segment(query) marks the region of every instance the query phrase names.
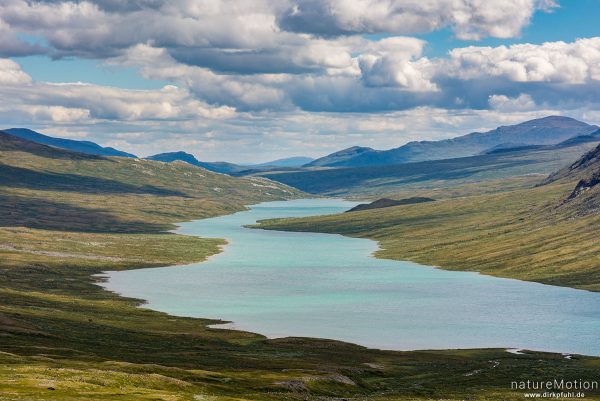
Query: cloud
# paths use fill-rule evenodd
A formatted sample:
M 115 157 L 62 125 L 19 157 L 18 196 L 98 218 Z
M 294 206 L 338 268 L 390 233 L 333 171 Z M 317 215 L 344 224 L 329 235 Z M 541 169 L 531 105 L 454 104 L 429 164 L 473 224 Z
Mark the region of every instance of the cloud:
M 8 24 L 0 19 L 0 57 L 16 57 L 33 55 L 38 54 L 42 54 L 46 52 L 41 46 L 27 43 L 18 38 L 15 32 L 13 32 Z
M 599 56 L 600 38 L 581 39 L 570 43 L 558 42 L 491 47 L 475 46 L 454 49 L 447 57 L 430 59 L 422 56 L 423 40 L 407 37 L 393 37 L 375 41 L 354 38 L 348 41 L 335 40 L 334 49 L 343 49 L 338 53 L 313 51 L 298 54 L 297 64 L 321 63 L 323 67 L 302 73 L 293 72 L 241 74 L 226 73 L 205 67 L 182 63 L 172 57 L 168 50 L 142 45 L 131 48 L 121 56 L 110 61 L 118 64 L 141 67 L 142 74 L 148 78 L 176 82 L 209 104 L 230 106 L 242 111 L 302 109 L 308 111 L 366 112 L 400 110 L 423 106 L 450 108 L 488 108 L 490 96 L 505 96 L 512 99 L 526 93 L 535 103 L 575 108 L 582 104 L 600 102 Z M 315 42 L 315 46 L 333 45 L 325 41 Z
M 450 75 L 464 79 L 470 79 L 488 76 L 495 76 L 502 77 L 515 82 L 549 82 L 575 84 L 580 84 L 592 81 L 600 81 L 600 37 L 575 40 L 571 43 L 561 42 L 548 42 L 540 45 L 530 44 L 518 44 L 509 46 L 487 47 L 471 47 L 453 49 L 450 53 L 450 61 L 444 65 Z
M 302 111 L 292 107 L 285 110 L 274 108 L 244 112 L 226 106 L 212 105 L 200 100 L 191 89 L 169 86 L 156 90 L 130 90 L 75 83 L 54 84 L 32 81 L 12 60 L 0 60 L 0 97 L 12 102 L 0 102 L 0 116 L 5 126 L 28 126 L 49 134 L 93 140 L 107 146 L 112 146 L 141 155 L 185 149 L 204 160 L 226 160 L 240 162 L 264 161 L 276 157 L 303 154 L 316 157 L 352 145 L 370 146 L 381 149 L 396 147 L 413 140 L 442 139 L 474 131 L 480 131 L 550 114 L 560 114 L 561 110 L 534 101 L 528 94 L 507 95 L 499 94 L 488 96 L 489 110 L 478 110 L 465 107 L 450 109 L 444 107 L 411 105 L 403 110 L 367 113 L 361 107 L 354 113 L 349 106 L 359 104 L 365 107 L 372 101 L 393 97 L 389 87 L 363 87 L 360 80 L 352 74 L 323 78 L 312 83 L 312 90 L 307 92 L 308 81 L 291 82 L 278 75 L 272 85 L 279 86 L 283 98 L 298 104 L 304 101 L 297 96 L 323 96 L 317 105 L 324 109 L 326 102 L 336 101 L 350 109 L 345 112 Z M 152 54 L 162 74 L 170 70 L 184 79 L 205 69 L 168 63 L 164 51 L 141 47 L 137 53 L 138 61 Z M 570 109 L 567 114 L 594 122 L 596 104 L 586 106 L 579 104 Z M 406 103 L 427 94 L 417 92 L 403 92 Z M 256 88 L 250 96 L 258 98 L 267 95 Z M 216 88 L 232 84 L 229 80 L 213 83 Z M 269 88 L 266 79 L 259 84 Z M 300 86 L 292 90 L 291 84 Z M 216 79 L 204 77 L 196 79 Z M 250 103 L 259 101 L 253 98 Z
M 526 94 L 520 94 L 518 97 L 510 98 L 504 95 L 491 95 L 489 98 L 489 104 L 492 109 L 499 111 L 505 112 L 509 112 L 526 111 L 535 110 L 537 105 L 530 95 Z
M 380 33 L 411 34 L 429 32 L 446 27 L 452 28 L 459 39 L 479 39 L 486 36 L 505 38 L 518 36 L 522 28 L 527 25 L 535 9 L 549 10 L 557 5 L 552 1 L 518 0 L 442 0 L 434 1 L 412 0 L 294 0 L 278 17 L 279 25 L 284 29 L 295 32 L 302 32 L 328 36 L 362 33 Z
M 0 58 L 0 115 L 5 124 L 54 128 L 51 132 L 89 138 L 141 154 L 192 147 L 204 159 L 228 159 L 233 152 L 239 160 L 256 161 L 258 151 L 284 156 L 300 152 L 313 156 L 355 144 L 384 148 L 417 139 L 437 139 L 548 114 L 567 113 L 577 116 L 593 116 L 600 103 L 600 37 L 567 42 L 461 47 L 437 58 L 424 56 L 425 41 L 404 35 L 448 29 L 459 39 L 516 38 L 537 10 L 552 12 L 558 5 L 552 0 L 232 0 L 76 0 L 3 0 L 0 4 L 0 57 L 10 57 L 42 53 L 54 58 L 82 57 L 117 67 L 132 67 L 144 77 L 173 83 L 157 90 L 133 90 L 78 83 L 51 83 L 35 81 L 12 60 Z
M 93 58 L 116 57 L 135 45 L 146 45 L 166 49 L 173 58 L 181 63 L 199 66 L 226 73 L 304 73 L 345 64 L 360 47 L 348 46 L 341 37 L 337 40 L 331 36 L 370 33 L 403 34 L 428 32 L 450 26 L 460 39 L 476 39 L 488 36 L 507 38 L 517 36 L 536 9 L 551 9 L 554 3 L 549 0 L 346 0 L 213 0 L 199 2 L 192 0 L 104 0 L 72 1 L 48 0 L 44 1 L 4 0 L 0 6 L 0 31 L 10 28 L 10 34 L 0 35 L 0 48 L 14 56 L 46 51 L 54 57 L 75 56 Z M 19 41 L 14 34 L 18 32 L 40 37 L 47 46 L 32 45 Z M 329 33 L 327 39 L 305 34 Z
M 43 36 L 56 56 L 76 55 L 94 58 L 114 55 L 131 46 L 142 43 L 150 43 L 156 46 L 168 48 L 190 47 L 192 51 L 197 47 L 230 49 L 251 48 L 276 44 L 274 18 L 271 9 L 259 0 L 251 1 L 232 0 L 227 2 L 213 1 L 201 2 L 178 0 L 169 2 L 153 1 L 131 2 L 132 6 L 120 1 L 81 2 L 58 1 L 34 2 L 22 0 L 5 0 L 0 7 L 0 18 L 15 30 Z
M 0 84 L 9 84 L 13 85 L 22 84 L 27 84 L 31 82 L 31 77 L 21 69 L 20 65 L 12 60 L 8 59 L 0 59 Z
M 372 45 L 370 49 L 366 51 L 357 58 L 363 82 L 368 86 L 392 86 L 412 91 L 438 91 L 436 85 L 430 81 L 432 71 L 431 64 L 428 59 L 420 57 L 424 42 L 415 38 L 395 37 L 381 40 Z
M 51 121 L 60 122 L 75 121 L 87 118 L 95 120 L 140 121 L 180 120 L 202 118 L 213 119 L 232 118 L 235 114 L 235 109 L 225 106 L 213 107 L 197 99 L 188 90 L 169 85 L 159 90 L 130 90 L 103 86 L 78 83 L 64 83 L 58 84 L 32 81 L 16 62 L 6 59 L 0 59 L 0 96 L 4 99 L 11 99 L 11 102 L 2 102 L 1 107 L 7 112 L 12 110 L 19 115 L 29 115 L 35 121 Z

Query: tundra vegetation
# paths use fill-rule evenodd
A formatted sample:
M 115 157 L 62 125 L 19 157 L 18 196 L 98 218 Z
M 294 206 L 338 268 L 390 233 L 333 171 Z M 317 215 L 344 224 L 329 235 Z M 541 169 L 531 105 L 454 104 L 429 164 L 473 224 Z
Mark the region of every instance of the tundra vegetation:
M 208 328 L 215 321 L 171 316 L 144 308 L 141 300 L 121 297 L 96 285 L 102 271 L 172 265 L 200 261 L 218 252 L 223 240 L 169 234 L 177 221 L 215 216 L 242 210 L 245 204 L 303 196 L 294 189 L 259 178 L 233 178 L 181 163 L 165 163 L 128 158 L 89 156 L 36 144 L 0 134 L 0 272 L 0 400 L 121 400 L 409 400 L 438 399 L 521 400 L 522 392 L 510 388 L 513 380 L 596 379 L 600 368 L 600 358 L 575 355 L 566 360 L 563 355 L 528 351 L 517 354 L 498 349 L 396 352 L 375 350 L 332 340 L 300 338 L 267 339 L 259 334 Z M 440 213 L 439 220 L 455 203 L 465 210 L 495 200 L 486 218 L 483 211 L 471 219 L 501 234 L 507 208 L 501 206 L 503 199 L 523 208 L 532 202 L 535 194 L 547 193 L 556 202 L 571 188 L 571 184 L 555 184 L 534 189 L 495 193 L 471 198 L 464 196 L 471 188 L 455 189 L 459 197 L 446 199 L 436 194 L 436 202 L 345 214 L 351 223 L 372 215 L 374 227 L 383 223 L 378 213 L 390 213 L 400 223 L 407 212 L 416 226 L 431 229 L 432 207 Z M 518 227 L 525 215 L 520 214 L 510 221 Z M 588 394 L 588 399 L 600 399 L 598 395 Z M 278 222 L 292 228 L 293 222 Z

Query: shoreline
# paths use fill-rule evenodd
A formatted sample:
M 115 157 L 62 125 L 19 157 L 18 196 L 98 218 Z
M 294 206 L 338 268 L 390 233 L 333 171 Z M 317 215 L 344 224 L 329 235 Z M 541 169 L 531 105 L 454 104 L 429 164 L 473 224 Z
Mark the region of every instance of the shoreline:
M 83 394 L 100 399 L 112 399 L 117 392 L 121 398 L 141 400 L 150 397 L 193 399 L 200 393 L 212 397 L 215 401 L 241 397 L 248 400 L 299 401 L 306 399 L 369 399 L 380 401 L 431 398 L 432 391 L 440 398 L 455 400 L 500 398 L 515 401 L 523 397 L 505 387 L 507 374 L 477 374 L 465 376 L 468 372 L 484 372 L 491 367 L 489 360 L 500 360 L 503 371 L 517 378 L 543 365 L 561 376 L 575 372 L 582 377 L 597 376 L 597 357 L 577 356 L 568 360 L 558 354 L 532 351 L 523 355 L 512 355 L 504 349 L 473 348 L 452 350 L 388 351 L 364 347 L 345 342 L 314 338 L 286 338 L 270 340 L 259 334 L 234 330 L 213 329 L 208 326 L 224 321 L 213 319 L 180 317 L 147 308 L 140 304 L 143 300 L 122 296 L 99 286 L 94 276 L 106 271 L 149 269 L 156 267 L 175 267 L 190 263 L 163 263 L 159 261 L 182 260 L 212 250 L 204 260 L 220 253 L 214 242 L 180 234 L 163 234 L 83 236 L 84 241 L 102 241 L 127 257 L 144 255 L 144 260 L 128 263 L 88 261 L 83 265 L 74 261 L 53 261 L 52 270 L 34 270 L 27 277 L 34 287 L 10 285 L 16 290 L 0 294 L 5 301 L 0 318 L 25 323 L 25 327 L 42 327 L 43 335 L 32 335 L 25 331 L 16 331 L 6 338 L 0 356 L 0 386 L 4 392 L 24 399 L 45 400 L 51 394 L 57 399 L 73 401 L 81 399 Z M 15 374 L 24 379 L 13 382 Z M 198 248 L 193 252 L 180 252 L 191 248 Z M 301 383 L 301 391 L 296 390 L 296 383 Z M 50 394 L 48 385 L 56 389 Z
M 132 299 L 141 300 L 139 307 L 162 313 L 166 313 L 172 316 L 213 321 L 216 323 L 207 324 L 207 328 L 218 330 L 232 330 L 262 336 L 268 339 L 280 339 L 297 338 L 293 334 L 281 336 L 272 336 L 262 333 L 258 330 L 250 328 L 234 327 L 241 324 L 233 320 L 224 319 L 220 317 L 210 318 L 185 314 L 175 314 L 158 309 L 154 309 L 149 306 L 149 301 L 142 298 L 133 297 Z M 489 349 L 505 349 L 509 352 L 514 349 L 522 349 L 511 346 L 458 347 L 444 348 L 392 348 L 372 346 L 341 339 L 329 337 L 301 336 L 305 338 L 316 340 L 337 341 L 378 351 L 403 352 L 424 352 L 429 351 L 434 352 Z M 474 271 L 462 271 L 446 269 L 438 266 L 424 265 L 407 259 L 406 262 L 416 265 L 420 268 L 431 268 L 436 270 L 449 271 L 466 274 L 473 274 L 481 276 L 487 276 L 509 281 L 522 282 L 535 285 L 554 287 L 578 291 L 592 292 L 576 288 L 564 287 L 512 278 L 500 277 Z M 213 258 L 226 252 L 226 246 L 231 244 L 231 239 L 217 238 L 226 242 L 219 246 L 219 251 L 207 257 L 201 261 L 175 265 L 146 267 L 150 269 L 157 267 L 167 268 L 188 266 L 192 264 L 208 262 Z M 539 352 L 559 355 L 576 355 L 596 357 L 600 355 L 588 354 L 553 349 L 527 348 L 531 352 Z M 381 245 L 379 241 L 366 238 L 360 238 L 373 242 L 377 248 L 368 254 L 369 258 L 384 260 L 397 260 L 379 257 L 375 255 L 382 250 Z M 120 297 L 129 298 L 126 294 L 108 288 L 100 283 L 97 284 L 104 290 L 113 293 Z M 200 235 L 178 233 L 179 227 L 175 230 L 169 231 L 176 235 L 183 235 L 201 238 L 207 238 Z M 253 229 L 263 229 L 259 226 L 255 226 L 257 222 L 241 226 Z M 310 232 L 305 233 L 332 235 L 348 237 L 342 234 Z M 117 273 L 120 271 L 105 271 L 104 274 Z M 205 220 L 206 219 L 196 219 L 189 222 Z M 271 202 L 261 202 L 260 204 Z M 244 212 L 240 211 L 232 214 Z M 130 270 L 140 270 L 136 268 Z

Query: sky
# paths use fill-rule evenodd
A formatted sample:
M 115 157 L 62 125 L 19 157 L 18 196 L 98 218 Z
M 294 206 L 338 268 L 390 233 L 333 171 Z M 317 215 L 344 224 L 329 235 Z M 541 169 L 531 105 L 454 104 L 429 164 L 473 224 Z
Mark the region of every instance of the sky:
M 0 128 L 27 127 L 52 136 L 89 140 L 143 156 L 163 152 L 184 150 L 203 160 L 253 163 L 291 156 L 318 157 L 356 144 L 385 150 L 415 140 L 438 140 L 554 114 L 570 116 L 591 123 L 600 124 L 600 0 L 115 0 L 1 0 L 0 5 Z

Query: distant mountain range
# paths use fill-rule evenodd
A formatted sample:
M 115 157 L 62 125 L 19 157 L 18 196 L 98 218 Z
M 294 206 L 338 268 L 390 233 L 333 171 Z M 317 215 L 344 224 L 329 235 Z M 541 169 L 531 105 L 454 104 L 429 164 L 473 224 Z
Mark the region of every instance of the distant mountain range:
M 306 167 L 333 166 L 352 166 L 352 160 L 362 155 L 376 152 L 380 152 L 368 147 L 353 146 L 330 154 L 324 157 L 316 159 L 303 166 Z
M 278 172 L 278 178 L 287 180 L 294 176 L 302 181 L 300 188 L 305 189 L 306 179 L 315 179 L 314 184 L 322 182 L 332 175 L 331 185 L 336 185 L 342 177 L 344 181 L 355 181 L 346 175 L 359 171 L 350 172 L 347 168 L 373 168 L 411 163 L 412 168 L 416 162 L 439 161 L 458 158 L 473 157 L 467 164 L 483 161 L 490 162 L 490 158 L 481 159 L 475 156 L 498 155 L 519 151 L 550 150 L 545 148 L 561 143 L 561 146 L 573 146 L 600 141 L 600 131 L 598 127 L 568 117 L 550 116 L 509 126 L 502 126 L 490 131 L 472 133 L 448 140 L 411 142 L 400 147 L 388 150 L 377 150 L 367 147 L 354 146 L 317 159 L 299 156 L 281 159 L 254 165 L 242 165 L 226 162 L 207 162 L 198 160 L 194 155 L 182 151 L 162 153 L 147 157 L 145 159 L 165 162 L 182 161 L 215 172 L 238 176 L 269 173 L 273 179 Z M 135 155 L 109 147 L 103 147 L 93 142 L 51 137 L 25 128 L 13 128 L 3 131 L 11 135 L 41 144 L 92 155 L 107 156 L 136 157 Z M 285 173 L 313 171 L 322 167 L 342 169 L 342 171 L 313 177 L 313 174 L 303 175 L 282 175 Z M 368 176 L 379 176 L 389 174 L 388 170 L 369 170 Z M 434 167 L 422 165 L 427 170 Z M 362 175 L 368 170 L 360 170 Z M 395 168 L 393 175 L 397 174 Z
M 455 138 L 437 141 L 427 141 L 411 142 L 397 148 L 382 151 L 363 147 L 353 147 L 336 152 L 305 165 L 307 167 L 323 166 L 332 167 L 356 167 L 390 165 L 411 162 L 434 160 L 472 156 L 498 149 L 520 147 L 531 145 L 553 145 L 575 137 L 592 134 L 598 130 L 597 126 L 588 124 L 568 117 L 556 116 L 550 116 L 543 118 L 527 121 L 516 125 L 504 126 L 482 133 L 476 132 Z
M 547 175 L 572 163 L 600 142 L 600 130 L 593 134 L 569 139 L 556 145 L 539 145 L 523 146 L 515 148 L 497 149 L 488 153 L 483 153 L 473 156 L 378 166 L 342 167 L 333 168 L 284 170 L 264 172 L 259 174 L 276 181 L 281 182 L 309 193 L 324 195 L 367 195 L 393 193 L 402 189 L 413 188 L 418 189 L 457 185 L 532 174 Z
M 87 154 L 105 156 L 116 156 L 137 158 L 137 156 L 126 152 L 120 151 L 111 147 L 103 147 L 91 141 L 83 141 L 68 139 L 58 138 L 45 135 L 26 128 L 11 128 L 2 131 L 12 135 L 27 140 L 41 144 Z
M 199 161 L 194 155 L 181 151 L 171 152 L 162 153 L 147 157 L 144 159 L 166 162 L 183 161 L 189 164 L 204 168 L 211 171 L 228 174 L 238 173 L 244 171 L 263 171 L 271 167 L 299 167 L 314 160 L 313 158 L 299 156 L 274 160 L 266 163 L 251 165 L 242 165 L 226 162 L 207 162 Z M 106 156 L 115 156 L 137 158 L 136 155 L 115 149 L 111 147 L 103 147 L 91 141 L 84 141 L 60 138 L 50 136 L 25 128 L 11 128 L 1 131 L 13 136 L 33 142 L 58 148 L 91 155 Z
M 310 164 L 315 159 L 313 158 L 301 156 L 297 156 L 295 157 L 283 158 L 260 164 L 250 165 L 250 167 L 300 167 L 304 165 Z
M 202 167 L 208 170 L 233 175 L 245 175 L 268 170 L 272 168 L 282 168 L 299 167 L 314 159 L 306 157 L 294 157 L 279 159 L 270 162 L 252 165 L 242 165 L 225 162 L 205 162 L 199 161 L 194 155 L 181 151 L 177 152 L 172 152 L 162 153 L 144 158 L 144 159 L 166 162 L 182 161 L 197 166 Z
M 170 163 L 176 161 L 182 161 L 192 165 L 204 168 L 210 171 L 227 174 L 234 173 L 246 169 L 246 167 L 226 162 L 203 162 L 198 160 L 194 155 L 181 151 L 171 152 L 162 153 L 147 157 L 144 159 Z

